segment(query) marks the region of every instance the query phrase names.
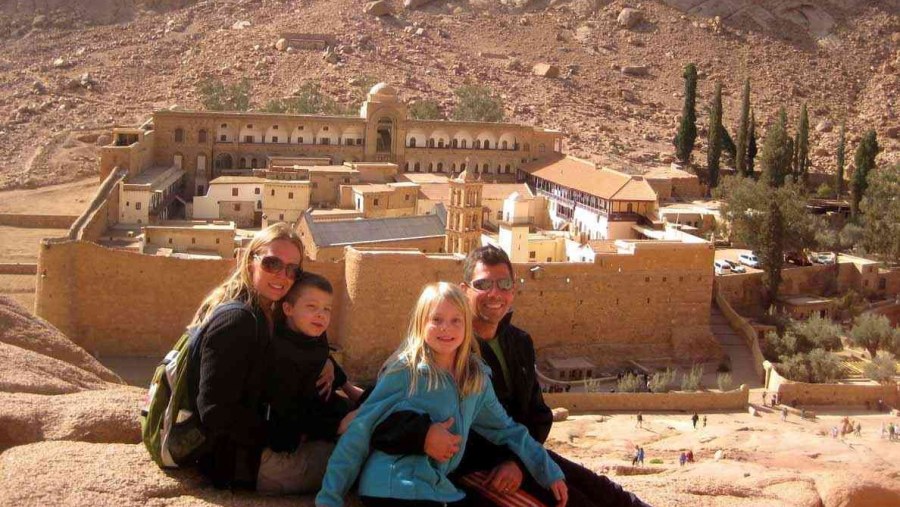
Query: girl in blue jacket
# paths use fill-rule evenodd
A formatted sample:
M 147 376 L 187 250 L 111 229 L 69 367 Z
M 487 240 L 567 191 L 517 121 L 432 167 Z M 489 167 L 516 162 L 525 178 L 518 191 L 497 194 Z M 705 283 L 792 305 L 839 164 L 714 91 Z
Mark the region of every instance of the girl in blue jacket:
M 525 427 L 514 422 L 506 413 L 498 401 L 487 376 L 491 372 L 480 359 L 473 337 L 471 311 L 464 294 L 456 285 L 440 282 L 425 287 L 413 311 L 406 339 L 382 369 L 378 383 L 345 434 L 340 439 L 329 461 L 322 488 L 316 498 L 316 505 L 323 507 L 342 507 L 345 495 L 359 475 L 359 494 L 365 506 L 389 505 L 462 505 L 465 495 L 446 477 L 460 464 L 470 428 L 497 445 L 505 445 L 518 455 L 530 473 L 545 487 L 552 491 L 560 507 L 567 502 L 567 489 L 562 471 L 549 457 L 544 448 L 531 437 Z M 462 437 L 459 450 L 448 460 L 439 463 L 425 455 L 393 455 L 369 448 L 373 429 L 388 416 L 396 411 L 413 411 L 429 415 L 433 422 L 453 419 L 452 432 Z

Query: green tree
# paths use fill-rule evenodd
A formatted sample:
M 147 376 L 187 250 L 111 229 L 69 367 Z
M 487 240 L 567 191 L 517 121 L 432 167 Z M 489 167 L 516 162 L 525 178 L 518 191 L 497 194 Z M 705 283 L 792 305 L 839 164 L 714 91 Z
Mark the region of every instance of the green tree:
M 877 170 L 871 175 L 868 188 L 864 197 L 860 204 L 860 209 L 863 214 L 862 221 L 864 227 L 863 236 L 867 251 L 879 254 L 892 264 L 900 263 L 900 163 Z
M 757 253 L 764 271 L 763 281 L 765 286 L 768 306 L 777 302 L 782 276 L 781 270 L 784 262 L 784 254 L 785 226 L 782 214 L 777 199 L 773 197 L 769 199 L 769 203 L 760 240 L 761 245 Z
M 770 199 L 775 199 L 784 218 L 785 233 L 783 238 L 786 251 L 799 252 L 816 246 L 816 234 L 821 226 L 814 216 L 807 210 L 805 198 L 799 185 L 789 182 L 780 188 L 772 189 L 763 181 L 736 175 L 723 177 L 718 188 L 714 190 L 713 196 L 722 201 L 720 211 L 721 215 L 730 226 L 731 238 L 735 243 L 744 245 L 758 252 L 762 247 L 762 235 Z
M 322 93 L 319 83 L 312 81 L 307 81 L 298 88 L 291 97 L 281 99 L 283 107 L 290 113 L 295 114 L 318 114 L 341 115 L 348 115 L 353 113 L 352 108 L 345 108 L 339 104 L 330 97 Z
M 853 344 L 865 348 L 869 353 L 871 358 L 875 358 L 877 350 L 895 350 L 897 347 L 898 331 L 893 329 L 887 317 L 882 315 L 875 315 L 870 313 L 866 313 L 858 316 L 850 332 L 850 339 Z
M 441 119 L 441 114 L 439 106 L 437 102 L 432 100 L 419 100 L 409 104 L 409 116 L 415 119 L 424 120 L 430 120 Z
M 682 377 L 681 386 L 681 391 L 698 391 L 701 387 L 701 382 L 703 374 L 703 369 L 702 365 L 694 364 L 689 372 L 685 372 Z
M 667 370 L 654 372 L 649 379 L 648 386 L 653 393 L 664 393 L 669 391 L 676 378 L 677 372 L 670 368 L 665 369 Z
M 894 377 L 897 373 L 896 363 L 896 359 L 894 355 L 888 352 L 883 351 L 879 351 L 873 359 L 863 367 L 863 375 L 872 380 L 882 384 L 890 384 L 894 382 Z
M 723 142 L 722 137 L 723 126 L 722 125 L 722 103 L 721 94 L 722 90 L 721 83 L 717 83 L 715 87 L 714 97 L 710 107 L 708 133 L 707 160 L 709 183 L 710 188 L 715 188 L 718 184 L 721 154 Z
M 729 165 L 733 167 L 736 156 L 736 146 L 731 136 L 724 125 L 720 128 L 722 143 L 722 149 L 726 155 L 726 165 Z
M 679 128 L 674 138 L 673 142 L 676 152 L 676 157 L 684 164 L 689 164 L 695 141 L 697 135 L 696 122 L 696 96 L 697 72 L 695 64 L 690 63 L 685 66 L 683 75 L 685 82 L 685 98 Z
M 490 88 L 481 86 L 465 85 L 453 91 L 457 97 L 457 104 L 451 116 L 453 120 L 470 121 L 501 122 L 504 118 L 504 106 L 502 100 L 494 94 Z
M 288 111 L 287 105 L 283 99 L 270 99 L 262 109 L 263 112 L 272 113 L 284 113 Z
M 244 77 L 240 82 L 227 85 L 218 79 L 208 78 L 201 81 L 197 86 L 196 90 L 205 109 L 215 111 L 246 111 L 250 109 L 251 95 L 251 88 L 250 81 Z
M 828 383 L 836 381 L 842 377 L 840 362 L 837 356 L 823 349 L 814 349 L 806 355 L 809 372 L 810 381 L 816 383 Z
M 844 190 L 844 176 L 845 154 L 845 126 L 843 122 L 840 127 L 838 144 L 836 152 L 836 161 L 837 169 L 835 182 L 836 194 L 837 198 L 840 199 Z
M 868 185 L 868 177 L 870 172 L 875 166 L 875 159 L 879 150 L 876 133 L 874 129 L 868 131 L 857 149 L 854 160 L 856 168 L 853 175 L 851 183 L 851 217 L 855 219 L 858 217 L 859 209 L 859 205 L 864 195 Z
M 755 129 L 756 122 L 755 121 L 755 113 L 751 112 L 751 118 L 748 133 L 748 140 L 746 160 L 746 169 L 745 174 L 748 176 L 753 176 L 754 172 L 755 159 L 757 154 L 757 139 Z
M 809 156 L 809 122 L 807 108 L 805 102 L 801 107 L 799 123 L 795 148 L 796 152 L 796 165 L 795 178 L 802 182 L 805 188 L 808 182 Z
M 760 156 L 761 160 L 762 179 L 771 187 L 780 187 L 784 185 L 786 176 L 790 171 L 792 155 L 791 143 L 786 130 L 786 111 L 781 107 L 778 119 L 766 134 Z
M 815 315 L 806 320 L 792 323 L 790 330 L 804 344 L 801 351 L 808 351 L 814 348 L 820 348 L 830 351 L 842 350 L 842 345 L 840 337 L 843 333 L 841 327 L 830 320 Z
M 731 389 L 733 381 L 731 373 L 721 372 L 717 374 L 717 384 L 720 391 L 727 391 Z
M 747 77 L 744 82 L 742 96 L 741 111 L 737 135 L 736 151 L 735 158 L 735 169 L 737 174 L 741 174 L 748 177 L 750 174 L 747 169 L 747 158 L 748 140 L 750 116 L 750 81 Z

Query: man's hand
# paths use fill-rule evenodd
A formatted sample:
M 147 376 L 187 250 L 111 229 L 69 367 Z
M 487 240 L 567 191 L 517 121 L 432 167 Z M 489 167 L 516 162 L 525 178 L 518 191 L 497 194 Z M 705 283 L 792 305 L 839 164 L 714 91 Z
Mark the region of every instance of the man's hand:
M 343 418 L 339 424 L 337 431 L 337 435 L 343 435 L 347 430 L 349 426 L 353 421 L 357 415 L 358 409 L 348 412 Z
M 319 395 L 323 397 L 326 401 L 330 397 L 332 389 L 332 385 L 335 378 L 335 372 L 333 363 L 330 359 L 326 359 L 325 364 L 316 383 Z
M 461 437 L 450 432 L 449 430 L 455 420 L 452 417 L 443 422 L 434 423 L 430 426 L 425 439 L 424 450 L 426 455 L 439 462 L 444 462 L 450 460 L 459 450 L 459 445 L 461 441 Z
M 550 485 L 550 489 L 554 496 L 557 501 L 556 507 L 565 507 L 567 503 L 568 499 L 568 492 L 566 483 L 562 480 L 559 480 Z
M 486 484 L 495 491 L 502 494 L 511 494 L 517 491 L 521 485 L 523 478 L 523 474 L 516 461 L 505 461 L 492 469 L 486 480 Z

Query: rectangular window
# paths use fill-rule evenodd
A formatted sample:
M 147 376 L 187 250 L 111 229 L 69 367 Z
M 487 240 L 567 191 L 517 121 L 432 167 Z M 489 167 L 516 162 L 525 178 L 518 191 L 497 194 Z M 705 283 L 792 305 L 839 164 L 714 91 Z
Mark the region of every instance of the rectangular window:
M 222 142 L 226 142 L 227 140 L 227 135 L 223 134 L 221 135 L 220 136 L 220 141 Z
M 279 214 L 279 220 L 283 221 L 284 219 L 284 214 Z
M 330 143 L 330 138 L 322 138 L 321 140 L 321 144 L 324 145 L 329 145 Z
M 295 198 L 294 197 L 294 193 L 293 192 L 289 192 L 288 194 L 288 198 L 291 199 Z
M 274 143 L 278 143 L 278 139 L 280 139 L 276 136 L 274 136 L 271 138 L 271 142 Z
M 220 238 L 216 238 L 215 242 L 216 244 L 220 244 Z
M 168 238 L 168 244 L 172 244 L 173 243 L 173 239 L 172 238 Z
M 140 202 L 136 202 L 135 209 L 137 210 L 141 210 L 142 206 L 141 207 L 142 203 Z
M 410 197 L 410 196 L 411 195 L 407 194 L 403 197 L 405 197 L 405 201 L 409 201 Z
M 379 205 L 379 199 L 377 198 L 375 198 L 373 202 L 374 207 Z
M 246 135 L 245 138 L 245 142 L 248 143 L 253 143 L 254 141 L 254 137 L 251 135 Z
M 298 137 L 297 143 L 300 144 L 302 144 L 304 142 L 304 138 L 301 136 L 302 137 Z
M 196 238 L 192 238 L 194 237 L 190 238 L 192 239 L 192 244 L 196 244 Z
M 233 210 L 236 212 L 240 212 L 241 210 L 241 204 L 234 204 L 233 206 Z
M 529 259 L 535 259 L 536 257 L 536 252 L 534 251 L 530 251 L 529 254 Z
M 239 189 L 235 187 L 233 188 L 232 189 L 232 196 L 238 196 L 239 194 Z
M 363 139 L 361 138 L 357 138 L 356 140 L 356 144 L 358 145 L 362 145 L 363 143 Z
M 255 187 L 254 189 L 254 193 L 255 195 L 259 195 L 261 191 L 262 190 L 258 187 Z
M 271 189 L 270 195 L 273 196 L 275 196 L 275 189 Z

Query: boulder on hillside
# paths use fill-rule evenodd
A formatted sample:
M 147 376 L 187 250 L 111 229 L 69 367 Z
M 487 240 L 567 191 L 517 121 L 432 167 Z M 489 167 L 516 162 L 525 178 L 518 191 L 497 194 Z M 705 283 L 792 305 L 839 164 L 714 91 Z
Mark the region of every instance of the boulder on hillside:
M 643 21 L 643 12 L 637 9 L 631 8 L 623 8 L 620 12 L 617 18 L 617 23 L 621 26 L 628 29 L 632 29 Z
M 87 391 L 72 394 L 51 396 L 19 393 L 0 393 L 0 446 L 0 450 L 15 446 L 47 440 L 73 440 L 89 442 L 124 443 L 137 443 L 141 442 L 139 412 L 146 393 L 145 389 L 133 387 L 120 387 L 114 389 Z
M 0 392 L 18 392 L 49 395 L 54 394 L 65 394 L 88 390 L 108 388 L 110 384 L 96 375 L 66 362 L 9 344 L 0 343 Z
M 0 344 L 6 344 L 67 363 L 76 368 L 83 370 L 104 381 L 123 384 L 123 379 L 105 367 L 83 349 L 77 345 L 47 321 L 35 316 L 9 297 L 0 296 Z M 4 369 L 0 365 L 0 373 Z
M 410 10 L 416 9 L 432 2 L 434 0 L 404 0 L 403 5 L 405 9 Z
M 279 51 L 285 51 L 288 47 L 287 40 L 284 38 L 280 38 L 275 44 L 275 49 Z
M 364 8 L 364 12 L 371 15 L 380 17 L 381 16 L 391 15 L 390 5 L 384 0 L 375 0 L 377 1 L 368 2 Z
M 818 123 L 814 129 L 818 132 L 831 132 L 833 128 L 833 124 L 829 119 L 824 119 Z
M 852 473 L 843 473 L 839 474 L 829 474 L 825 477 L 816 479 L 816 484 L 823 506 L 845 506 L 850 507 L 900 505 L 900 483 L 895 480 L 887 480 L 883 477 L 875 477 L 863 476 Z
M 621 66 L 621 72 L 626 75 L 635 76 L 645 76 L 649 75 L 649 67 L 645 65 L 631 65 L 627 66 Z
M 559 68 L 555 65 L 550 64 L 546 63 L 538 63 L 533 66 L 533 74 L 543 77 L 551 78 L 555 78 L 559 77 L 560 72 Z

